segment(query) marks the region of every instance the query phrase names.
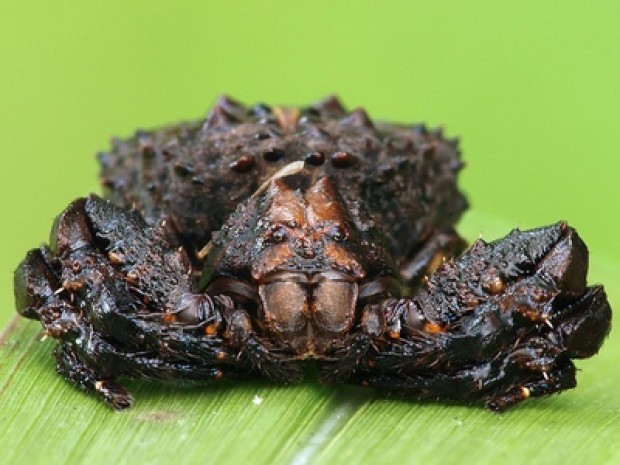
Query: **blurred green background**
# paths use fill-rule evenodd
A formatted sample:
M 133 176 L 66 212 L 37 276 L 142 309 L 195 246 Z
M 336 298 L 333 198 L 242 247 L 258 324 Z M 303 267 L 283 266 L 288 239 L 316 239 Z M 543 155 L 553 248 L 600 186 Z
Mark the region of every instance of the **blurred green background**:
M 616 307 L 620 302 L 620 240 L 620 165 L 618 150 L 620 115 L 620 1 L 603 1 L 387 1 L 317 0 L 310 2 L 264 0 L 259 2 L 186 0 L 172 2 L 134 1 L 2 1 L 0 8 L 0 240 L 0 328 L 13 317 L 12 272 L 27 250 L 46 240 L 52 219 L 74 198 L 99 189 L 94 153 L 107 148 L 109 137 L 130 135 L 137 127 L 148 128 L 183 119 L 201 118 L 218 95 L 225 92 L 244 102 L 306 104 L 334 92 L 351 108 L 363 105 L 374 119 L 443 124 L 449 136 L 462 135 L 462 147 L 467 166 L 460 181 L 472 204 L 472 213 L 465 216 L 462 228 L 471 239 L 479 233 L 505 232 L 513 226 L 532 227 L 565 219 L 578 229 L 591 249 L 592 281 L 604 282 Z M 616 367 L 619 337 L 613 336 L 606 348 L 607 367 Z
M 351 109 L 362 104 L 374 118 L 445 125 L 448 135 L 460 135 L 466 164 L 461 183 L 477 213 L 487 213 L 511 226 L 531 227 L 565 218 L 575 225 L 591 247 L 593 258 L 617 263 L 620 258 L 619 226 L 620 170 L 617 147 L 620 118 L 620 3 L 613 1 L 422 1 L 273 1 L 248 2 L 180 1 L 174 2 L 130 1 L 3 1 L 0 17 L 0 134 L 2 227 L 0 231 L 0 324 L 12 316 L 11 273 L 26 251 L 46 239 L 52 218 L 74 198 L 99 189 L 94 152 L 108 148 L 109 137 L 130 135 L 134 129 L 203 116 L 214 99 L 223 91 L 246 103 L 258 102 L 305 104 L 335 91 Z

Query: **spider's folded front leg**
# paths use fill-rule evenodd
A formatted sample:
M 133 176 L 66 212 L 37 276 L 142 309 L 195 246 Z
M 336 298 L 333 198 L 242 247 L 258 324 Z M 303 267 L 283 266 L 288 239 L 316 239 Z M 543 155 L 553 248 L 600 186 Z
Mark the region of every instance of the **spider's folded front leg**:
M 16 300 L 19 312 L 26 317 L 40 320 L 47 334 L 54 337 L 60 345 L 56 350 L 58 371 L 73 384 L 84 390 L 96 393 L 114 408 L 123 409 L 131 405 L 131 395 L 115 381 L 119 377 L 202 380 L 242 375 L 264 368 L 270 360 L 277 365 L 276 355 L 254 356 L 262 347 L 250 329 L 241 331 L 239 315 L 244 313 L 229 297 L 197 293 L 191 266 L 184 251 L 176 247 L 163 228 L 149 228 L 137 213 L 128 211 L 93 196 L 75 201 L 58 217 L 52 230 L 50 246 L 31 251 L 15 272 Z
M 289 382 L 299 381 L 300 372 L 254 331 L 251 319 L 243 304 L 226 295 L 196 293 L 197 285 L 193 279 L 191 265 L 183 249 L 173 246 L 165 228 L 145 228 L 142 218 L 108 203 L 92 201 L 85 206 L 97 235 L 103 240 L 107 254 L 114 254 L 119 261 L 118 266 L 133 293 L 141 295 L 147 307 L 154 310 L 155 314 L 136 314 L 131 321 L 146 326 L 156 342 L 165 345 L 164 352 L 171 351 L 180 358 L 196 357 L 202 362 L 233 365 L 246 371 L 258 371 L 273 379 Z M 202 341 L 215 339 L 220 342 L 213 349 Z M 110 222 L 106 210 L 115 209 L 114 222 Z M 122 312 L 111 312 L 111 318 L 122 317 Z M 198 330 L 199 338 L 193 335 L 193 329 Z
M 611 311 L 602 286 L 586 287 L 587 249 L 574 230 L 561 223 L 547 227 L 523 232 L 516 230 L 503 239 L 489 244 L 478 241 L 458 260 L 445 263 L 411 299 L 388 299 L 382 303 L 386 324 L 384 337 L 375 341 L 376 351 L 370 353 L 365 365 L 356 370 L 355 380 L 378 387 L 407 392 L 422 396 L 455 397 L 461 399 L 488 398 L 490 408 L 502 409 L 529 396 L 544 395 L 573 387 L 575 370 L 570 359 L 589 357 L 598 351 L 610 329 Z

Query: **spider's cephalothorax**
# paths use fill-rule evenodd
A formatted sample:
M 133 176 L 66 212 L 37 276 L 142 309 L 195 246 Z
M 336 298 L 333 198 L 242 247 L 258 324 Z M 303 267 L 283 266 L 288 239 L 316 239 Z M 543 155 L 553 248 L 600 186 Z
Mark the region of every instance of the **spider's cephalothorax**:
M 291 176 L 270 182 L 263 195 L 253 198 L 233 215 L 211 245 L 203 275 L 207 293 L 215 294 L 225 292 L 234 297 L 249 299 L 254 305 L 253 317 L 258 321 L 275 344 L 290 348 L 300 358 L 326 356 L 360 321 L 356 310 L 363 302 L 400 293 L 400 284 L 394 267 L 385 248 L 380 234 L 363 208 L 350 206 L 326 176 L 304 189 L 294 187 L 308 178 Z
M 259 374 L 288 383 L 300 379 L 299 359 L 314 359 L 325 381 L 352 382 L 419 397 L 441 397 L 467 400 L 485 399 L 489 408 L 501 410 L 530 396 L 543 396 L 575 386 L 574 358 L 590 357 L 598 351 L 610 328 L 611 311 L 602 286 L 586 287 L 588 250 L 575 231 L 563 222 L 529 231 L 515 231 L 492 244 L 479 240 L 457 259 L 465 244 L 452 228 L 467 204 L 455 185 L 461 165 L 455 141 L 446 140 L 437 129 L 372 122 L 361 108 L 348 114 L 334 97 L 302 109 L 258 105 L 249 108 L 223 97 L 204 121 L 139 133 L 132 139 L 114 144 L 113 152 L 100 156 L 107 201 L 95 196 L 74 201 L 55 221 L 49 244 L 30 251 L 15 273 L 16 305 L 21 315 L 40 320 L 46 334 L 56 339 L 57 371 L 81 389 L 94 392 L 118 410 L 131 406 L 132 397 L 116 380 L 120 377 L 203 380 Z

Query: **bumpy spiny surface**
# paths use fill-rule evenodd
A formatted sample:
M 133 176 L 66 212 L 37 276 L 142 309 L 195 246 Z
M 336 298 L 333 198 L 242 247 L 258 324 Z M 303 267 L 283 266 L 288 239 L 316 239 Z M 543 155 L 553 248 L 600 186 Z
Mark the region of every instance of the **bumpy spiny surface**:
M 396 257 L 405 256 L 437 229 L 451 228 L 466 207 L 466 201 L 457 189 L 456 178 L 462 166 L 456 141 L 443 138 L 440 129 L 429 131 L 422 125 L 405 126 L 371 121 L 362 108 L 347 112 L 338 100 L 332 97 L 306 108 L 296 109 L 272 108 L 263 104 L 246 107 L 224 96 L 214 106 L 205 121 L 177 125 L 153 132 L 139 131 L 133 139 L 115 142 L 112 152 L 100 155 L 102 181 L 107 197 L 117 204 L 139 209 L 151 224 L 166 216 L 180 232 L 184 242 L 197 250 L 205 245 L 231 212 L 277 171 L 291 162 L 305 160 L 308 180 L 315 180 L 326 174 L 337 179 L 343 196 L 363 204 L 384 228 L 390 253 Z

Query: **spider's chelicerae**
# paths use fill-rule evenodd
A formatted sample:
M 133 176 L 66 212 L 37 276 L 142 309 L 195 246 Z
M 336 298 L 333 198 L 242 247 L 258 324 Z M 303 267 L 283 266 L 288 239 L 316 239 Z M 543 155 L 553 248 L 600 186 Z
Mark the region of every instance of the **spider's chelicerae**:
M 515 230 L 496 242 L 477 241 L 462 255 L 466 245 L 453 228 L 467 204 L 457 187 L 457 174 L 462 167 L 456 142 L 424 127 L 373 122 L 361 108 L 348 113 L 334 97 L 305 108 L 273 107 L 261 104 L 249 108 L 223 97 L 211 110 L 206 120 L 137 133 L 132 139 L 115 142 L 110 153 L 100 154 L 101 178 L 107 201 L 93 195 L 75 201 L 56 218 L 49 244 L 29 252 L 14 274 L 17 312 L 40 321 L 46 334 L 56 339 L 57 371 L 77 387 L 96 394 L 115 409 L 129 408 L 133 398 L 117 380 L 121 377 L 204 380 L 260 374 L 287 384 L 301 379 L 300 360 L 314 359 L 325 381 L 356 383 L 419 397 L 453 398 L 465 401 L 485 400 L 488 407 L 499 411 L 527 398 L 547 395 L 576 386 L 574 358 L 590 357 L 598 351 L 610 328 L 611 310 L 602 286 L 586 287 L 588 251 L 576 232 L 563 222 L 529 231 Z

